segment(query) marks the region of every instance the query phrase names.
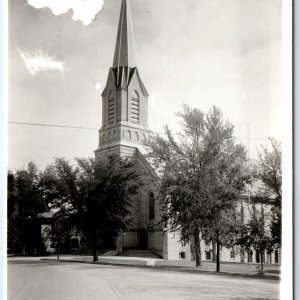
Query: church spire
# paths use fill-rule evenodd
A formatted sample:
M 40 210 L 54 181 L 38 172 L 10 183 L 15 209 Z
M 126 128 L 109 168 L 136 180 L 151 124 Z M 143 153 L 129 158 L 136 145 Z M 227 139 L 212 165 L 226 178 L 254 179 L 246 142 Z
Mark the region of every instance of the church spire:
M 130 68 L 136 67 L 135 63 L 134 52 L 134 43 L 132 23 L 131 15 L 130 6 L 129 0 L 122 0 L 121 12 L 120 15 L 118 31 L 116 44 L 113 64 L 113 68 L 124 67 L 132 67 Z
M 132 24 L 129 0 L 122 0 L 122 3 L 115 51 L 113 65 L 109 70 L 107 81 L 102 94 L 102 126 L 99 132 L 99 146 L 95 153 L 97 160 L 104 156 L 114 153 L 129 156 L 135 156 L 137 147 L 143 149 L 143 141 L 146 140 L 149 133 L 148 124 L 148 93 L 143 83 L 134 59 L 134 45 Z

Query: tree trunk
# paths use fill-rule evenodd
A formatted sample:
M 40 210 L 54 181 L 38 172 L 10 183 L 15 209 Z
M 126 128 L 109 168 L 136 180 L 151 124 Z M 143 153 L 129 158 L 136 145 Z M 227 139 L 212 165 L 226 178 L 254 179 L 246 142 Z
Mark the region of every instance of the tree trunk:
M 220 243 L 219 238 L 218 236 L 216 244 L 217 246 L 216 261 L 216 271 L 219 272 L 220 272 Z
M 212 261 L 216 261 L 216 245 L 215 241 L 212 241 Z
M 97 244 L 97 234 L 98 233 L 94 232 L 92 239 L 93 256 L 93 260 L 94 262 L 98 261 L 98 257 Z
M 247 250 L 248 258 L 249 267 L 251 267 L 252 260 L 253 254 L 254 253 L 250 251 L 252 251 L 250 248 L 248 252 Z
M 94 248 L 93 249 L 93 260 L 94 262 L 98 261 L 98 254 L 97 247 L 96 247 Z
M 61 247 L 57 246 L 57 260 L 61 259 L 60 258 L 60 248 Z
M 261 210 L 262 222 L 262 236 L 264 239 L 265 233 L 265 224 L 264 211 L 264 207 L 262 202 L 261 206 Z M 263 272 L 263 256 L 264 252 L 263 249 L 264 251 L 263 247 L 260 248 L 261 256 L 261 269 Z
M 241 263 L 244 263 L 245 261 L 245 250 L 243 249 L 242 248 L 240 252 L 241 254 Z
M 195 249 L 196 255 L 196 267 L 203 265 L 201 263 L 201 247 L 200 243 L 199 230 L 196 230 L 194 234 Z
M 263 253 L 264 255 L 263 250 L 261 247 L 260 251 L 261 261 L 261 269 L 263 272 Z

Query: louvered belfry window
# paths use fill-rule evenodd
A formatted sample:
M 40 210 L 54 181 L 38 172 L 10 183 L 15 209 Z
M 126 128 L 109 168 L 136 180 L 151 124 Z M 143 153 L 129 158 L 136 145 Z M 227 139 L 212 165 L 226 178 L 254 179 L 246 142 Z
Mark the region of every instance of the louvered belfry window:
M 140 104 L 139 96 L 137 92 L 135 91 L 132 97 L 131 108 L 131 116 L 132 122 L 139 123 Z
M 109 124 L 113 124 L 114 123 L 115 111 L 115 105 L 114 96 L 112 91 L 110 91 L 108 99 L 108 122 Z

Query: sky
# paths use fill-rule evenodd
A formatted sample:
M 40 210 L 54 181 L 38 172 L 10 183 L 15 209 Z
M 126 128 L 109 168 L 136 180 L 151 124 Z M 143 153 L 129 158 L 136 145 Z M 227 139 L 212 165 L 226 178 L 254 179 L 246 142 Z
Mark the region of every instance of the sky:
M 176 132 L 180 127 L 176 115 L 184 103 L 207 112 L 213 104 L 222 110 L 225 118 L 234 124 L 237 141 L 247 145 L 247 124 L 249 124 L 250 143 L 249 156 L 256 159 L 260 144 L 267 145 L 269 135 L 281 140 L 282 132 L 281 108 L 285 101 L 281 99 L 281 0 L 226 0 L 226 6 L 223 0 L 131 0 L 136 62 L 143 81 L 150 95 L 149 114 L 149 128 L 160 133 L 166 123 Z M 109 68 L 112 66 L 121 0 L 42 0 L 9 0 L 9 81 L 8 122 L 49 124 L 93 128 L 89 129 L 61 128 L 23 125 L 8 123 L 8 168 L 14 170 L 26 167 L 29 161 L 34 161 L 40 169 L 51 163 L 54 157 L 71 158 L 93 156 L 98 144 L 98 130 L 101 126 L 101 93 L 105 85 Z

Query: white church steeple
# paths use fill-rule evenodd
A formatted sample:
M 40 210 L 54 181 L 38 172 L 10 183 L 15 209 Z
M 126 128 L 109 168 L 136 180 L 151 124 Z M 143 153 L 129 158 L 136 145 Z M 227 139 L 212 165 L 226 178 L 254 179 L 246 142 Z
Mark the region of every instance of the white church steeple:
M 134 48 L 133 28 L 129 0 L 122 0 L 121 10 L 119 22 L 115 49 L 112 67 L 109 70 L 107 82 L 102 94 L 102 126 L 99 132 L 99 147 L 95 152 L 98 156 L 108 152 L 116 152 L 122 154 L 127 151 L 130 147 L 133 149 L 141 147 L 142 142 L 146 137 L 149 131 L 148 126 L 148 93 L 142 81 L 135 61 Z

